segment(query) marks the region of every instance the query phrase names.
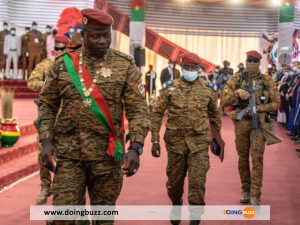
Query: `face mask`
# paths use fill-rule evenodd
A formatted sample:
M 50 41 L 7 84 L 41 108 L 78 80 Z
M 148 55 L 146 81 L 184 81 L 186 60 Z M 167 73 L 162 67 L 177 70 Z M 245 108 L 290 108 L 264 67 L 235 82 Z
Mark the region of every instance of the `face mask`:
M 54 37 L 57 33 L 57 30 L 53 30 L 52 34 Z
M 246 70 L 250 72 L 250 74 L 255 75 L 259 72 L 259 70 L 260 62 L 257 63 L 253 62 L 248 62 L 247 60 L 246 65 Z
M 297 71 L 297 67 L 295 66 L 293 66 L 293 71 Z
M 11 30 L 10 33 L 12 36 L 15 36 L 15 30 Z
M 288 72 L 284 72 L 284 75 L 287 76 L 290 74 Z
M 70 33 L 74 33 L 74 28 L 70 28 L 69 31 Z
M 293 70 L 292 72 L 291 70 L 289 73 L 289 76 L 293 76 L 294 74 Z
M 219 70 L 217 69 L 214 71 L 217 73 L 219 73 Z
M 198 72 L 200 75 L 203 71 L 201 67 L 198 71 Z
M 32 30 L 37 30 L 37 26 L 35 25 L 33 25 L 32 28 Z
M 51 31 L 50 27 L 49 29 L 48 27 L 46 30 L 46 33 L 50 33 Z
M 297 69 L 297 74 L 299 74 L 300 73 L 300 69 Z
M 191 82 L 196 80 L 198 77 L 198 71 L 192 71 L 182 70 L 182 72 L 184 79 Z
M 173 63 L 169 63 L 169 67 L 172 68 L 173 68 Z
M 8 28 L 7 24 L 6 26 L 5 24 L 3 27 L 4 30 L 7 30 Z
M 77 33 L 81 33 L 81 29 L 77 29 Z

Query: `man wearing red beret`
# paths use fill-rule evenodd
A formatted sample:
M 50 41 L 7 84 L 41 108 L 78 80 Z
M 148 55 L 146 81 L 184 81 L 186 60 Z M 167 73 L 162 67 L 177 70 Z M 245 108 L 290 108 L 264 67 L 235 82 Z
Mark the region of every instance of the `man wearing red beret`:
M 261 54 L 256 51 L 247 51 L 246 70 L 242 73 L 237 73 L 228 81 L 224 90 L 225 93 L 222 100 L 224 105 L 227 106 L 233 104 L 233 109 L 231 116 L 235 127 L 236 147 L 239 157 L 238 167 L 242 186 L 242 190 L 240 202 L 243 203 L 249 203 L 252 205 L 259 205 L 260 201 L 263 172 L 263 155 L 265 147 L 265 142 L 268 144 L 273 144 L 278 142 L 278 139 L 274 133 L 273 124 L 267 113 L 278 110 L 280 103 L 278 91 L 275 83 L 271 76 L 262 74 L 259 69 L 260 61 L 262 58 Z M 239 113 L 249 105 L 250 94 L 249 93 L 253 87 L 254 93 L 255 93 L 257 109 L 245 115 L 242 119 L 238 117 Z M 253 128 L 255 118 L 258 118 L 257 133 Z M 252 172 L 250 172 L 249 161 L 250 152 L 253 166 L 252 168 Z M 255 111 L 259 112 L 257 116 L 255 116 Z M 255 141 L 254 136 L 257 136 Z
M 47 58 L 37 65 L 35 69 L 33 70 L 31 75 L 28 80 L 27 85 L 31 90 L 35 91 L 40 92 L 45 81 L 46 77 L 49 72 L 50 68 L 50 66 L 54 63 L 55 57 L 51 58 Z M 51 177 L 50 173 L 47 168 L 43 166 L 41 155 L 42 150 L 41 149 L 41 145 L 39 142 L 39 158 L 38 156 L 40 167 L 41 190 L 39 195 L 36 200 L 37 204 L 42 204 L 46 203 L 47 199 L 51 194 Z M 56 35 L 55 38 L 55 56 L 57 57 L 68 47 L 70 43 L 70 39 L 69 39 L 63 35 Z
M 140 75 L 132 58 L 118 51 L 109 48 L 111 43 L 111 33 L 113 18 L 105 12 L 93 9 L 85 9 L 81 11 L 83 28 L 81 33 L 83 37 L 83 46 L 71 46 L 63 55 L 59 56 L 51 67 L 44 86 L 40 94 L 39 123 L 39 133 L 43 149 L 42 156 L 45 167 L 54 172 L 53 190 L 53 205 L 85 205 L 86 201 L 85 195 L 86 189 L 88 189 L 91 205 L 114 205 L 121 191 L 124 171 L 126 176 L 133 176 L 139 169 L 139 157 L 142 153 L 143 144 L 149 128 L 149 119 L 145 97 L 145 90 Z M 130 139 L 130 147 L 126 153 L 124 143 L 124 108 L 129 125 Z M 113 224 L 113 221 L 93 221 L 93 224 Z M 78 224 L 67 221 L 63 222 L 53 221 L 48 224 Z M 52 156 L 56 161 L 56 167 L 53 163 Z M 122 161 L 125 163 L 122 170 Z
M 204 205 L 206 174 L 210 167 L 209 160 L 208 149 L 212 141 L 210 128 L 207 119 L 218 133 L 221 128 L 221 121 L 217 105 L 217 93 L 208 82 L 199 78 L 198 72 L 201 66 L 201 60 L 198 55 L 191 53 L 187 53 L 182 56 L 182 65 L 181 63 L 183 77 L 174 81 L 174 83 L 161 91 L 160 95 L 151 115 L 152 149 L 152 155 L 155 157 L 160 157 L 160 138 L 159 133 L 164 112 L 168 109 L 168 119 L 164 138 L 168 154 L 167 174 L 168 180 L 166 185 L 169 197 L 173 205 L 182 205 L 182 200 L 184 181 L 188 171 L 189 192 L 188 199 L 190 205 Z M 180 211 L 175 210 L 175 206 L 171 213 L 171 223 L 174 225 L 180 223 Z M 190 224 L 196 225 L 201 222 L 198 220 L 192 220 Z M 191 211 L 192 217 L 194 212 Z

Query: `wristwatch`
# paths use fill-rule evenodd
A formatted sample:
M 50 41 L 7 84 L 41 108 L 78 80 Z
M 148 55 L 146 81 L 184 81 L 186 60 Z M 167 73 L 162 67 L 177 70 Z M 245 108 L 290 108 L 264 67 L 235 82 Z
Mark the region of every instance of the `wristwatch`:
M 139 155 L 142 155 L 143 151 L 143 147 L 140 145 L 131 145 L 128 149 L 128 150 L 132 150 L 137 151 L 135 152 Z

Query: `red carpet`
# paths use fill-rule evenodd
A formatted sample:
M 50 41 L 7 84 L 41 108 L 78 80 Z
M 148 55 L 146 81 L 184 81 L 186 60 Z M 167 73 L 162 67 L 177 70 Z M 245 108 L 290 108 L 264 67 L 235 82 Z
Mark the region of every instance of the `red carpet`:
M 283 142 L 279 144 L 266 148 L 264 159 L 264 175 L 262 195 L 262 205 L 271 205 L 271 221 L 202 221 L 201 224 L 208 225 L 241 225 L 245 224 L 262 225 L 300 225 L 300 219 L 298 215 L 300 205 L 300 176 L 299 159 L 293 144 L 285 134 L 286 131 L 278 126 L 276 126 L 277 134 L 282 138 Z M 166 151 L 163 143 L 162 157 L 158 159 L 152 158 L 150 150 L 151 149 L 150 136 L 148 136 L 146 142 L 143 155 L 141 159 L 141 166 L 137 174 L 133 177 L 124 179 L 123 189 L 117 204 L 128 205 L 161 205 L 170 204 L 167 195 L 165 186 L 166 178 L 165 172 L 166 160 Z M 237 156 L 234 145 L 233 124 L 227 116 L 223 121 L 222 133 L 226 143 L 226 148 L 225 159 L 222 164 L 217 157 L 211 155 L 211 167 L 208 173 L 206 189 L 206 203 L 209 205 L 235 205 L 239 204 L 240 190 L 240 182 L 237 167 Z M 0 225 L 26 225 L 31 224 L 36 225 L 45 224 L 45 221 L 29 221 L 29 206 L 35 203 L 35 199 L 39 191 L 39 178 L 36 174 L 36 176 L 20 183 L 10 189 L 0 193 Z M 148 225 L 152 224 L 159 225 L 168 225 L 169 221 L 118 221 L 114 224 L 121 225 Z M 184 199 L 184 203 L 187 204 L 187 193 L 185 192 Z M 184 221 L 180 224 L 186 225 L 189 221 Z M 48 203 L 52 203 L 49 199 Z

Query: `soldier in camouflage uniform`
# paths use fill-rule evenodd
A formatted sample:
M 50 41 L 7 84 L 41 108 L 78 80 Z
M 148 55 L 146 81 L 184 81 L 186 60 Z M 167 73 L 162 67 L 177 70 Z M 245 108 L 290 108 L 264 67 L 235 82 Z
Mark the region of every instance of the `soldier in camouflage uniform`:
M 0 32 L 0 75 L 3 71 L 1 70 L 3 70 L 6 59 L 5 58 L 3 48 L 4 50 L 4 41 L 6 36 L 9 35 L 8 26 L 7 22 L 4 22 L 3 25 L 3 31 Z
M 34 91 L 40 92 L 44 84 L 46 75 L 49 73 L 50 67 L 53 63 L 55 58 L 46 58 L 39 64 L 36 67 L 33 71 L 29 79 L 28 80 L 27 84 L 30 89 Z M 41 189 L 40 193 L 36 200 L 37 204 L 42 204 L 46 203 L 47 199 L 51 194 L 51 177 L 50 173 L 48 169 L 44 167 L 42 160 L 41 154 L 42 152 L 41 144 L 39 143 L 39 147 L 38 158 L 40 167 L 40 171 Z M 66 47 L 68 47 L 70 43 L 70 39 L 69 39 L 63 35 L 56 35 L 55 38 L 55 55 L 57 56 L 63 52 L 61 51 L 64 51 Z M 38 141 L 39 142 L 39 137 L 37 137 Z
M 72 34 L 71 45 L 71 46 L 78 45 L 78 44 L 82 44 L 82 40 L 83 41 L 81 33 L 82 27 L 83 26 L 79 25 L 77 26 L 76 27 L 76 32 L 73 36 Z
M 252 123 L 251 116 L 247 115 L 240 121 L 236 120 L 237 115 L 245 108 L 248 106 L 250 96 L 247 90 L 247 75 L 242 73 L 237 73 L 228 81 L 224 90 L 224 95 L 222 101 L 225 106 L 233 104 L 233 110 L 231 114 L 234 123 L 236 140 L 236 147 L 239 157 L 238 167 L 242 186 L 242 193 L 240 201 L 242 203 L 249 203 L 253 205 L 259 205 L 261 192 L 263 173 L 263 155 L 265 147 L 265 137 L 261 128 L 268 118 L 265 117 L 265 113 L 278 110 L 280 103 L 278 91 L 272 77 L 262 74 L 259 69 L 261 56 L 257 51 L 247 52 L 246 71 L 248 71 L 252 79 L 253 85 L 256 95 L 260 120 L 257 142 L 258 146 L 255 149 L 254 136 L 254 132 L 252 128 Z M 250 152 L 253 166 L 251 174 L 250 172 L 249 159 Z
M 182 78 L 175 80 L 173 84 L 162 90 L 155 105 L 151 116 L 152 148 L 152 154 L 155 158 L 160 156 L 160 140 L 159 133 L 164 112 L 168 109 L 168 119 L 164 138 L 168 155 L 167 173 L 168 179 L 166 185 L 169 197 L 174 205 L 181 205 L 183 192 L 184 181 L 188 170 L 188 183 L 189 181 L 188 200 L 190 205 L 204 205 L 206 174 L 210 166 L 208 151 L 210 145 L 212 141 L 211 133 L 207 119 L 216 130 L 220 133 L 221 122 L 217 105 L 217 93 L 214 89 L 214 85 L 199 78 L 198 71 L 201 65 L 201 59 L 195 53 L 187 53 L 182 56 Z M 180 224 L 180 219 L 178 216 L 178 220 L 171 219 L 171 224 Z M 193 220 L 190 224 L 198 224 L 201 222 Z M 175 214 L 172 209 L 171 216 Z
M 85 205 L 85 191 L 87 186 L 92 205 L 114 205 L 121 191 L 123 176 L 123 172 L 128 176 L 132 176 L 137 172 L 139 165 L 139 156 L 142 152 L 143 143 L 149 128 L 149 119 L 145 97 L 145 93 L 139 73 L 132 58 L 118 51 L 109 48 L 111 41 L 111 26 L 113 22 L 113 18 L 105 12 L 93 9 L 83 9 L 82 13 L 84 26 L 82 33 L 85 45 L 67 49 L 66 53 L 56 58 L 55 62 L 51 67 L 44 86 L 40 94 L 39 123 L 39 134 L 43 148 L 42 157 L 45 166 L 50 170 L 55 172 L 52 188 L 54 205 Z M 115 135 L 113 131 L 108 131 L 105 127 L 93 113 L 93 107 L 99 105 L 95 102 L 89 104 L 89 100 L 98 90 L 104 98 L 103 107 L 106 103 L 111 117 L 112 125 L 120 134 Z M 130 146 L 125 156 L 123 169 L 121 167 L 122 162 L 116 160 L 116 151 L 124 148 L 124 133 L 121 128 L 124 108 L 129 123 L 130 141 Z M 50 221 L 49 224 L 89 224 L 84 223 L 68 221 Z M 113 221 L 93 221 L 93 224 L 113 224 Z M 86 75 L 90 76 L 91 86 L 86 86 Z M 72 64 L 69 60 L 71 56 L 79 59 L 79 63 L 72 58 Z M 56 160 L 56 168 L 51 160 L 53 156 Z M 109 150 L 113 149 L 114 158 Z M 116 144 L 120 140 L 121 145 Z

